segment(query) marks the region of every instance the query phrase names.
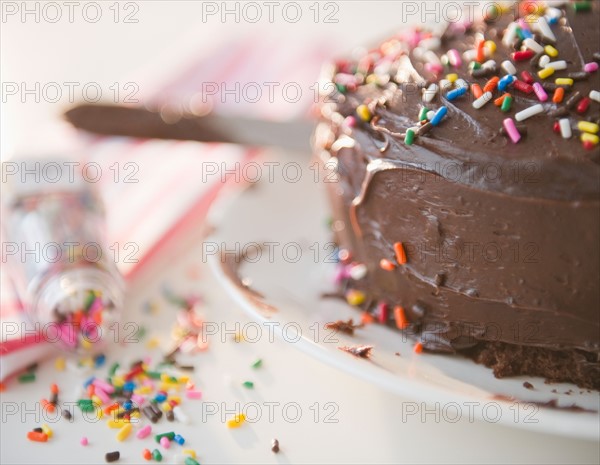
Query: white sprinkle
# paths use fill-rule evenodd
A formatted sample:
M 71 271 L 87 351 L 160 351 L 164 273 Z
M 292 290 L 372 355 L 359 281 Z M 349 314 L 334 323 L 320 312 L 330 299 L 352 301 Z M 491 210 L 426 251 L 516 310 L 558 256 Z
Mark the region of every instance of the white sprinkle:
M 534 26 L 543 36 L 551 41 L 556 41 L 556 38 L 548 23 L 544 17 L 540 16 Z
M 423 97 L 422 99 L 424 103 L 430 103 L 434 98 L 439 90 L 439 86 L 437 84 L 433 83 L 431 84 L 430 84 L 428 88 L 423 91 Z
M 540 104 L 536 104 L 520 112 L 516 113 L 515 117 L 516 121 L 520 122 L 525 120 L 544 111 L 544 107 Z
M 440 90 L 441 88 L 442 92 L 446 92 L 451 90 L 453 86 L 451 82 L 449 80 L 445 79 L 441 79 L 439 82 Z
M 496 61 L 494 60 L 488 60 L 481 66 L 484 68 L 492 68 L 496 66 Z
M 547 67 L 550 62 L 551 59 L 550 58 L 548 55 L 544 55 L 539 59 L 538 63 L 539 67 L 543 69 Z
M 600 103 L 600 91 L 596 90 L 592 90 L 591 92 L 590 90 L 589 98 L 599 103 Z
M 440 38 L 436 37 L 432 37 L 430 38 L 424 39 L 419 42 L 419 46 L 427 50 L 436 50 L 440 48 L 441 44 L 441 42 Z
M 352 267 L 349 272 L 350 276 L 353 280 L 360 280 L 365 277 L 367 273 L 367 269 L 366 265 L 362 264 L 359 264 Z
M 485 92 L 482 96 L 475 100 L 472 105 L 474 109 L 479 109 L 481 108 L 490 101 L 492 100 L 493 96 L 492 92 Z
M 456 80 L 455 84 L 457 88 L 469 88 L 469 85 L 464 79 L 460 78 Z
M 558 8 L 550 7 L 548 8 L 547 8 L 545 17 L 549 20 L 554 19 L 558 19 L 562 17 L 562 11 Z
M 566 0 L 546 0 L 546 5 L 555 9 L 562 7 L 569 2 Z
M 189 419 L 187 415 L 183 412 L 179 406 L 175 406 L 173 409 L 173 412 L 176 420 L 184 424 L 189 424 Z
M 572 137 L 572 132 L 570 122 L 568 118 L 564 118 L 559 120 L 559 124 L 561 135 L 564 139 L 568 139 Z
M 426 52 L 425 53 L 424 58 L 427 62 L 435 64 L 442 64 L 437 54 L 430 50 Z
M 515 75 L 517 74 L 517 70 L 513 63 L 509 60 L 505 60 L 502 64 L 501 66 L 507 73 L 511 75 Z
M 517 35 L 517 31 L 518 25 L 516 22 L 513 22 L 509 24 L 503 37 L 502 42 L 505 47 L 510 47 L 512 44 Z
M 477 50 L 473 49 L 469 49 L 463 53 L 463 59 L 468 62 L 472 61 L 476 61 L 475 60 L 477 56 Z
M 523 41 L 523 45 L 527 48 L 532 50 L 536 53 L 540 53 L 544 52 L 544 48 L 538 43 L 534 40 L 530 38 L 528 38 Z
M 554 69 L 555 71 L 564 70 L 567 68 L 567 62 L 564 60 L 560 60 L 558 61 L 550 62 L 549 61 L 545 67 L 549 67 Z
M 431 110 L 427 113 L 426 117 L 429 122 L 434 116 L 435 114 L 435 111 Z

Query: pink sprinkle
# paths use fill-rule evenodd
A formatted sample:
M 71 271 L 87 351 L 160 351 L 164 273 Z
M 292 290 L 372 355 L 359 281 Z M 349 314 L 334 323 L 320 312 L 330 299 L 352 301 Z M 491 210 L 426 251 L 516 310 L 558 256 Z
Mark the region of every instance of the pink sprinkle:
M 142 406 L 145 401 L 145 397 L 141 395 L 136 394 L 132 394 L 131 396 L 131 400 L 139 407 L 140 406 Z
M 89 442 L 88 441 L 87 437 L 82 437 L 80 441 L 80 444 L 83 446 L 87 446 Z
M 202 395 L 202 392 L 198 390 L 187 390 L 186 393 L 187 398 L 192 399 L 201 399 Z
M 594 62 L 591 62 L 584 65 L 584 71 L 588 73 L 592 73 L 597 71 L 599 68 L 599 67 L 598 63 Z
M 380 323 L 384 324 L 387 322 L 388 318 L 388 306 L 385 302 L 381 302 L 378 307 L 379 312 L 378 313 L 378 319 Z
M 355 127 L 356 123 L 356 119 L 352 116 L 349 116 L 345 118 L 344 122 L 346 126 L 350 128 Z
M 533 89 L 538 99 L 542 102 L 544 102 L 548 100 L 548 96 L 547 94 L 540 83 L 536 82 L 533 85 Z
M 163 436 L 160 440 L 160 444 L 163 448 L 168 449 L 169 449 L 171 444 L 170 440 L 166 437 Z
M 151 425 L 147 425 L 142 428 L 136 433 L 136 437 L 139 439 L 143 439 L 150 435 L 150 434 L 152 430 Z
M 462 60 L 459 53 L 456 49 L 452 49 L 447 52 L 447 55 L 450 63 L 453 67 L 458 68 L 463 65 L 462 64 Z
M 95 386 L 101 389 L 107 393 L 110 394 L 114 393 L 115 390 L 113 386 L 99 378 L 95 378 L 92 383 Z
M 444 69 L 442 65 L 438 63 L 428 62 L 427 61 L 424 66 L 426 70 L 432 73 L 436 74 L 440 74 L 443 70 Z
M 111 403 L 111 400 L 107 393 L 101 388 L 97 386 L 95 386 L 94 393 L 102 402 L 103 404 L 107 404 L 107 405 Z
M 517 129 L 515 124 L 513 120 L 511 118 L 507 118 L 503 121 L 503 125 L 507 133 L 514 144 L 518 143 L 521 138 L 521 136 Z

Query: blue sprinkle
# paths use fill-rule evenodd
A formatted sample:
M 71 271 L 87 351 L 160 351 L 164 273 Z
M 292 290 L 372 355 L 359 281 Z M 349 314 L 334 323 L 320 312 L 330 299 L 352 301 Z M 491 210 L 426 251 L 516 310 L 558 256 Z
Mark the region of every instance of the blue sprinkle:
M 123 408 L 127 411 L 131 410 L 133 407 L 133 403 L 130 401 L 125 401 L 123 404 Z
M 436 111 L 436 112 L 430 122 L 433 126 L 437 126 L 442 120 L 446 115 L 448 111 L 447 107 L 443 106 Z
M 167 398 L 167 396 L 163 394 L 158 394 L 155 396 L 155 400 L 160 403 L 161 402 L 165 401 Z
M 505 76 L 501 79 L 500 80 L 498 84 L 498 89 L 499 91 L 503 91 L 516 80 L 515 76 L 511 75 L 506 75 L 508 76 Z
M 95 380 L 95 376 L 91 376 L 91 377 L 87 379 L 84 383 L 84 387 L 86 388 L 90 386 L 93 382 Z
M 103 354 L 98 354 L 94 359 L 95 367 L 98 367 L 96 368 L 103 366 L 106 360 L 106 356 Z
M 554 17 L 553 17 L 549 19 L 548 22 L 550 25 L 554 25 L 558 23 L 558 18 Z
M 134 382 L 128 382 L 124 384 L 122 389 L 124 390 L 122 391 L 130 391 L 130 392 L 134 390 L 136 386 Z
M 185 441 L 185 440 L 181 435 L 177 434 L 176 433 L 173 440 L 179 444 L 179 445 L 183 445 Z
M 521 29 L 522 34 L 524 38 L 525 39 L 529 38 L 533 38 L 533 34 L 528 30 L 524 29 Z
M 450 101 L 452 101 L 466 94 L 467 90 L 466 88 L 462 87 L 458 88 L 451 91 L 446 94 L 446 98 Z

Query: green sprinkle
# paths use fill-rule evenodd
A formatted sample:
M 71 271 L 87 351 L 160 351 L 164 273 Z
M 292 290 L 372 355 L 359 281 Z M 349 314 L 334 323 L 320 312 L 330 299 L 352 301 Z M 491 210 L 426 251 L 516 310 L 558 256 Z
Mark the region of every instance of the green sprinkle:
M 145 371 L 146 375 L 152 379 L 161 379 L 161 373 L 156 371 Z
M 259 358 L 250 366 L 255 369 L 261 367 L 263 362 L 262 359 Z
M 501 107 L 501 111 L 506 112 L 510 111 L 513 99 L 512 97 L 507 95 L 504 99 L 502 104 Z
M 140 341 L 144 339 L 147 333 L 147 331 L 145 327 L 144 326 L 140 326 L 137 331 L 135 335 L 136 341 Z
M 525 35 L 523 33 L 522 29 L 519 27 L 517 27 L 516 32 L 520 40 L 524 40 L 525 39 Z
M 33 382 L 36 380 L 36 376 L 35 373 L 31 372 L 27 372 L 19 376 L 18 381 L 21 383 L 26 383 Z
M 573 3 L 572 3 L 574 11 L 577 12 L 581 12 L 590 11 L 591 7 L 591 3 L 587 1 L 578 1 Z
M 335 84 L 338 91 L 339 92 L 343 94 L 345 94 L 347 91 L 347 87 L 344 85 L 337 83 Z
M 88 399 L 81 399 L 77 401 L 78 406 L 82 412 L 93 412 L 95 411 L 95 407 L 92 400 Z
M 427 114 L 430 110 L 426 107 L 422 106 L 419 112 L 418 118 L 420 122 L 427 119 Z
M 155 439 L 157 443 L 160 443 L 160 439 L 163 437 L 167 437 L 171 442 L 174 438 L 176 433 L 172 432 L 166 432 L 168 433 L 163 433 L 155 435 Z
M 158 449 L 154 449 L 152 453 L 152 456 L 155 461 L 160 462 L 162 461 L 162 455 Z
M 406 145 L 412 145 L 414 141 L 415 133 L 413 129 L 410 128 L 406 130 L 405 138 L 404 143 L 405 141 Z
M 472 61 L 471 63 L 470 61 L 469 68 L 471 70 L 476 70 L 481 68 L 481 64 L 476 61 Z
M 114 376 L 117 370 L 120 366 L 118 362 L 116 362 L 112 364 L 109 370 L 109 375 L 110 377 Z
M 250 381 L 245 381 L 243 384 L 243 386 L 249 389 L 253 389 L 254 387 L 254 383 Z
M 201 465 L 193 458 L 188 456 L 188 457 L 185 458 L 185 465 Z
M 90 309 L 96 298 L 96 296 L 94 292 L 89 290 L 86 296 L 84 304 L 84 308 L 86 312 Z

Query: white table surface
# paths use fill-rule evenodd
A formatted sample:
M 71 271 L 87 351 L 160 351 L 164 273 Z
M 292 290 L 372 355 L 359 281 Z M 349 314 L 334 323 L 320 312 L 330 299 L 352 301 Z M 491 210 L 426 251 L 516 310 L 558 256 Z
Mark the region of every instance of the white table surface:
M 193 418 L 192 425 L 176 427 L 198 453 L 200 463 L 563 463 L 598 463 L 600 456 L 598 443 L 536 434 L 483 422 L 446 423 L 429 416 L 424 421 L 417 415 L 402 421 L 403 399 L 320 363 L 281 341 L 262 338 L 258 343 L 232 343 L 228 337 L 226 342 L 213 341 L 209 350 L 193 359 L 196 369 L 194 376 L 207 401 L 229 409 L 255 401 L 261 406 L 262 420 L 229 431 L 218 416 L 202 419 L 202 401 L 185 401 L 185 411 Z M 127 76 L 144 82 L 143 68 L 153 57 L 168 50 L 173 38 L 191 33 L 198 34 L 199 2 L 139 2 L 138 24 L 119 24 L 106 20 L 93 25 L 81 20 L 70 23 L 4 21 L 0 24 L 2 82 L 94 81 L 108 84 Z M 75 399 L 75 387 L 86 375 L 74 369 L 58 375 L 51 362 L 41 366 L 36 384 L 13 384 L 1 395 L 2 407 L 0 463 L 104 463 L 105 452 L 120 449 L 123 463 L 142 463 L 141 450 L 147 444 L 133 438 L 117 444 L 114 431 L 102 424 L 57 422 L 54 426 L 55 436 L 48 444 L 31 444 L 25 437 L 35 421 L 34 417 L 5 416 L 5 406 L 12 402 L 29 408 L 47 393 L 49 384 L 58 379 L 66 401 Z M 142 319 L 151 334 L 167 340 L 174 310 L 161 299 L 161 287 L 166 283 L 178 291 L 203 293 L 206 301 L 204 313 L 209 321 L 225 323 L 229 328 L 249 320 L 216 284 L 206 265 L 200 264 L 198 237 L 193 231 L 166 260 L 146 272 L 130 289 L 126 321 Z M 2 105 L 2 156 L 26 145 L 33 131 L 53 120 L 63 107 L 60 103 L 21 103 L 13 99 Z M 307 31 L 323 27 L 356 31 L 351 36 L 358 43 L 381 32 L 380 5 L 365 9 L 366 2 L 341 3 L 342 21 L 337 25 L 305 25 Z M 276 407 L 274 419 L 270 422 L 265 402 L 297 403 L 303 416 L 293 424 Z M 148 352 L 143 342 L 108 352 L 109 362 L 131 360 Z M 328 401 L 336 404 L 335 423 L 325 422 L 322 414 L 315 422 L 314 403 L 319 403 L 321 412 Z M 144 302 L 159 301 L 159 312 L 151 318 L 141 312 Z M 202 29 L 210 36 L 216 27 L 223 34 L 232 26 L 213 24 Z M 281 453 L 276 455 L 269 450 L 272 437 L 280 440 Z M 255 390 L 246 391 L 238 384 L 247 379 L 255 380 Z M 263 368 L 254 372 L 249 366 L 258 356 L 264 360 Z M 79 438 L 85 433 L 91 444 L 85 448 L 79 445 Z M 164 463 L 170 463 L 175 450 L 165 453 Z M 190 269 L 200 272 L 200 278 L 190 277 Z M 170 426 L 164 421 L 157 430 L 165 430 Z M 103 4 L 103 13 L 109 15 L 108 3 Z M 156 359 L 160 351 L 149 351 Z M 291 35 L 299 31 L 289 27 Z

